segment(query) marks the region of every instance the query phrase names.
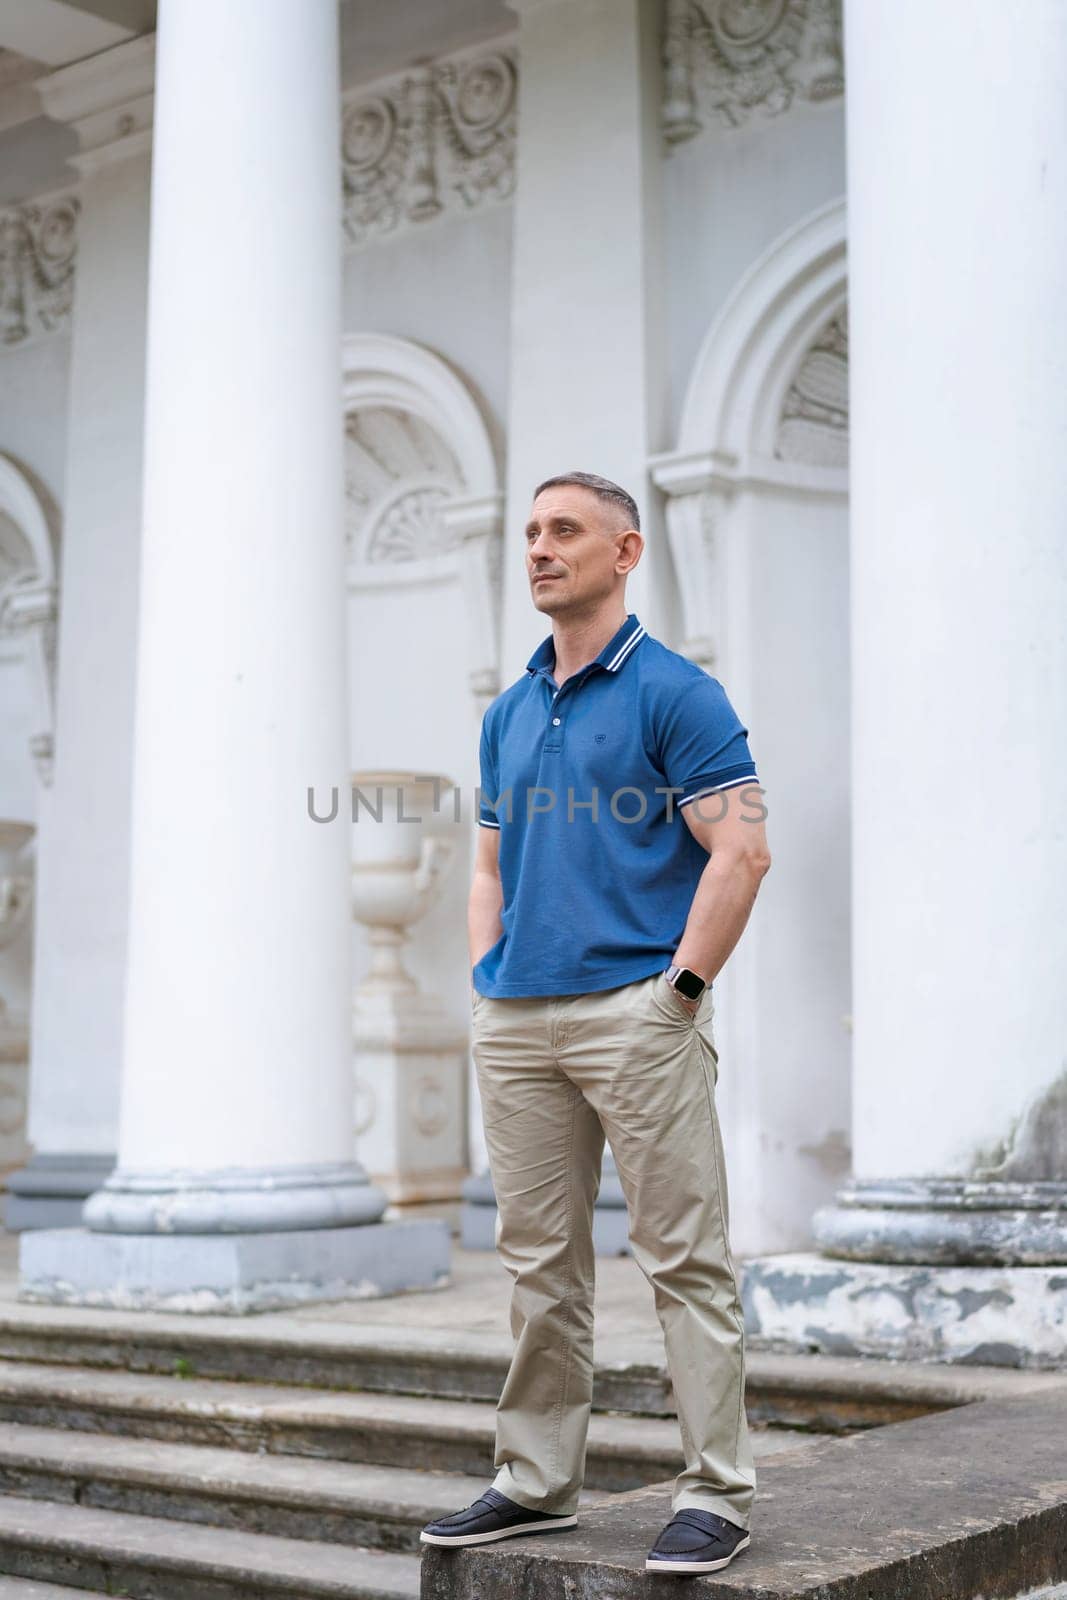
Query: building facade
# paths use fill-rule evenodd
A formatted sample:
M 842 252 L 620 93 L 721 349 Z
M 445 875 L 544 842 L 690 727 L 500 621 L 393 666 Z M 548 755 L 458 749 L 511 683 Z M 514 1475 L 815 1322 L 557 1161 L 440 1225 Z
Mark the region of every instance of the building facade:
M 639 499 L 648 543 L 627 598 L 650 631 L 721 679 L 751 734 L 775 861 L 742 941 L 714 988 L 734 1249 L 763 1263 L 746 1307 L 769 1337 L 834 1340 L 826 1291 L 811 1299 L 816 1245 L 840 1267 L 838 1320 L 873 1348 L 896 1337 L 885 1319 L 857 1331 L 864 1299 L 947 1268 L 965 1274 L 928 1325 L 933 1354 L 967 1338 L 958 1296 L 985 1271 L 1055 1337 L 1066 1315 L 1054 1268 L 1067 1258 L 1067 1081 L 1063 926 L 1067 371 L 1067 22 L 1054 0 L 1038 0 L 1024 26 L 1000 3 L 804 0 L 431 0 L 341 5 L 291 0 L 164 1 L 139 29 L 110 21 L 109 7 L 53 3 L 0 36 L 0 373 L 0 840 L 8 854 L 0 975 L 8 1223 L 28 1228 L 85 1217 L 92 1232 L 151 1233 L 194 1190 L 204 1230 L 282 1227 L 278 1185 L 299 1194 L 301 1227 L 368 1216 L 363 1169 L 397 1203 L 451 1197 L 484 1160 L 468 1050 L 466 916 L 480 717 L 548 629 L 530 603 L 519 535 L 535 482 L 573 466 L 618 479 Z M 402 792 L 415 834 L 346 816 L 348 779 L 367 799 Z

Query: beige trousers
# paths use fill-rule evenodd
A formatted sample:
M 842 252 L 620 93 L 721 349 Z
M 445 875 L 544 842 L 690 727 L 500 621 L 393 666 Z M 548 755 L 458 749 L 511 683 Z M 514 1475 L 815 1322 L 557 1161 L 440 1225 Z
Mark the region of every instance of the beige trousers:
M 729 1247 L 726 1173 L 714 1095 L 719 1063 L 711 1032 L 712 998 L 708 990 L 691 1016 L 660 973 L 607 991 L 550 997 L 473 998 L 472 1042 L 498 1214 L 497 1248 L 513 1282 L 510 1316 L 516 1348 L 498 1405 L 494 1487 L 522 1506 L 573 1513 L 583 1481 L 593 1373 L 594 1259 L 591 1223 L 606 1133 L 628 1206 L 632 1253 L 652 1287 L 677 1406 L 685 1466 L 674 1485 L 671 1507 L 708 1509 L 747 1529 L 756 1482 L 744 1407 L 744 1330 L 735 1270 Z

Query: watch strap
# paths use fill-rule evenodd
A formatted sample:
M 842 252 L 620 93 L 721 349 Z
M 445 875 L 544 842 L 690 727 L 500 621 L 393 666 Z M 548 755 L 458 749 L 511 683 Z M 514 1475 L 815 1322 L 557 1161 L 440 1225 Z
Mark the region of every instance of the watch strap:
M 706 981 L 690 969 L 672 964 L 666 969 L 665 976 L 667 980 L 683 998 L 694 1001 L 700 998 L 707 987 Z

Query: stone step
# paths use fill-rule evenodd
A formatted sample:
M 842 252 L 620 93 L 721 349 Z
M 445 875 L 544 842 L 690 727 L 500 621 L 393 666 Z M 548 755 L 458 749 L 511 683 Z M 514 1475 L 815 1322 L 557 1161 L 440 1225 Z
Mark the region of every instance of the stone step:
M 142 1515 L 0 1496 L 0 1572 L 22 1578 L 69 1585 L 73 1592 L 98 1591 L 137 1600 L 419 1600 L 420 1559 L 417 1555 L 296 1540 L 276 1535 L 182 1523 Z
M 185 1318 L 160 1314 L 23 1304 L 6 1298 L 0 1302 L 0 1357 L 52 1365 L 315 1387 L 320 1389 L 497 1402 L 513 1348 L 507 1335 L 470 1330 L 459 1333 L 387 1324 L 370 1326 L 268 1313 L 251 1320 L 238 1317 Z M 1037 1390 L 1056 1381 L 1055 1375 L 982 1366 L 789 1353 L 753 1348 L 747 1353 L 747 1405 L 752 1421 L 825 1431 L 877 1425 L 998 1396 Z M 661 1341 L 628 1335 L 597 1339 L 594 1410 L 635 1416 L 670 1417 L 675 1409 Z
M 496 1408 L 490 1403 L 284 1387 L 0 1361 L 0 1420 L 23 1425 L 226 1448 L 232 1450 L 400 1468 L 417 1461 L 422 1469 L 492 1478 Z M 676 1420 L 595 1414 L 590 1421 L 585 1482 L 590 1489 L 617 1491 L 664 1480 L 681 1469 L 681 1448 Z
M 0 1580 L 0 1600 L 114 1600 L 101 1591 L 78 1588 L 33 1580 L 2 1576 Z
M 255 1319 L 215 1316 L 197 1319 L 159 1313 L 123 1312 L 26 1304 L 5 1300 L 0 1306 L 0 1356 L 16 1360 L 256 1382 L 307 1385 L 322 1388 L 496 1402 L 509 1366 L 513 1344 L 507 1335 L 479 1331 L 443 1332 L 435 1328 L 304 1321 L 292 1315 L 265 1313 Z M 598 1349 L 594 1404 L 597 1409 L 634 1415 L 669 1416 L 675 1411 L 661 1345 L 649 1341 L 619 1340 Z
M 471 1503 L 486 1489 L 486 1479 L 394 1467 L 261 1454 L 223 1448 L 15 1425 L 5 1428 L 0 1439 L 0 1495 L 71 1504 L 299 1539 L 418 1553 L 420 1528 L 428 1521 Z M 598 1497 L 586 1493 L 585 1504 Z

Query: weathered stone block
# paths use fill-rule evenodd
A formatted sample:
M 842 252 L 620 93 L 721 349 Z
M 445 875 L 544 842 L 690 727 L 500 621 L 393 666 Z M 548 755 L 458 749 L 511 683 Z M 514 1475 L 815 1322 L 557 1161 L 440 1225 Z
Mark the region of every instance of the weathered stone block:
M 32 1302 L 205 1314 L 244 1313 L 322 1301 L 375 1297 L 409 1289 L 434 1287 L 447 1279 L 451 1240 L 447 1224 L 440 1219 L 268 1233 L 139 1235 L 94 1233 L 84 1229 L 39 1230 L 21 1235 L 19 1299 Z
M 755 1343 L 782 1349 L 1040 1369 L 1067 1367 L 1067 1267 L 895 1265 L 840 1260 L 813 1253 L 791 1253 L 746 1261 L 741 1278 L 746 1331 Z
M 1006 1400 L 991 1400 L 822 1443 L 760 1467 L 750 1546 L 720 1575 L 691 1580 L 709 1600 L 970 1600 L 1013 1595 L 1067 1577 L 1067 1494 L 1063 1442 L 1067 1435 L 1067 1381 L 1060 1390 Z M 634 1492 L 580 1511 L 578 1527 L 565 1533 L 514 1538 L 505 1543 L 454 1551 L 427 1546 L 422 1561 L 422 1600 L 649 1600 L 676 1580 L 644 1572 L 646 1553 L 671 1512 L 669 1484 Z

